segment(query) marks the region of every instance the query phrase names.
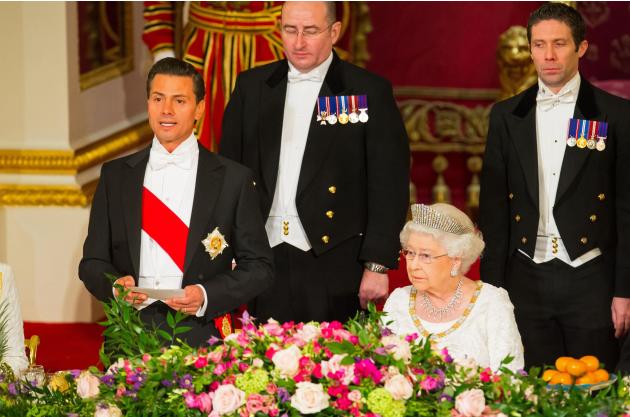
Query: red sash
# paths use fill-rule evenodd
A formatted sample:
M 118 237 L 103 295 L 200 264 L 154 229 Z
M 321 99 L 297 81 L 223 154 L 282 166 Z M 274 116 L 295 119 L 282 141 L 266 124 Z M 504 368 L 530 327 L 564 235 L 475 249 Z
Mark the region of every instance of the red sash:
M 188 226 L 168 207 L 147 188 L 143 186 L 142 213 L 142 228 L 169 256 L 183 273 L 185 260 L 186 248 L 189 230 Z M 232 333 L 231 319 L 229 313 L 221 316 L 214 318 L 214 323 L 223 338 Z

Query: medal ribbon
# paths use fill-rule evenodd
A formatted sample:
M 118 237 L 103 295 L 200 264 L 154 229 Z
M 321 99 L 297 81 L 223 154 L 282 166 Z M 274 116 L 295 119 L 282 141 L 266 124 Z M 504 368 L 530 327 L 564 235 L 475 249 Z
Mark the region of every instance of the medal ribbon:
M 592 121 L 590 124 L 589 129 L 588 138 L 594 140 L 597 130 L 597 125 L 598 125 L 597 121 Z
M 352 95 L 354 96 L 349 96 L 350 100 L 351 109 L 351 113 L 356 113 L 356 96 Z
M 326 96 L 325 98 L 326 106 L 326 114 L 329 115 L 331 114 L 330 109 L 330 97 Z
M 598 138 L 605 141 L 607 137 L 607 129 L 608 123 L 606 122 L 600 122 L 598 125 L 598 135 L 597 133 Z
M 359 109 L 367 109 L 367 96 L 365 95 L 360 95 L 359 98 Z
M 588 128 L 589 122 L 586 120 L 579 120 L 580 123 L 581 121 L 581 125 L 580 138 L 585 138 L 586 132 L 587 126 Z
M 573 119 L 570 119 L 569 128 L 569 138 L 574 137 L 572 138 L 576 138 L 578 134 L 578 121 L 579 120 L 571 118 Z
M 347 97 L 345 96 L 341 96 L 341 99 L 342 113 L 347 113 Z

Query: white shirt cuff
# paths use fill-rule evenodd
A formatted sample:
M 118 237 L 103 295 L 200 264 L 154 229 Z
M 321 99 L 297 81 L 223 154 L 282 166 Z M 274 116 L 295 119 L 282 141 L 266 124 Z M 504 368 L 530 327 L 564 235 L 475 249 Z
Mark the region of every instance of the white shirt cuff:
M 204 296 L 204 302 L 195 315 L 197 317 L 204 317 L 207 307 L 207 294 L 205 289 L 202 285 L 198 284 L 195 284 L 202 289 Z

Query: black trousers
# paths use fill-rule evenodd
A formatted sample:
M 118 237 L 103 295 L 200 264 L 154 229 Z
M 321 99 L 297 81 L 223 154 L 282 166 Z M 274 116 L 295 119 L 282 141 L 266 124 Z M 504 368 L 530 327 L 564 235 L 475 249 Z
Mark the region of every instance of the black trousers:
M 283 243 L 273 248 L 275 267 L 275 283 L 248 306 L 250 310 L 260 323 L 265 323 L 269 317 L 281 322 L 290 321 L 298 322 L 339 320 L 343 322 L 354 316 L 360 308 L 358 295 L 363 269 L 362 262 L 358 259 L 362 238 L 356 237 L 348 240 L 320 256 L 316 256 L 312 251 L 305 252 L 288 244 Z
M 600 256 L 576 268 L 572 267 L 557 259 L 538 265 L 520 252 L 516 252 L 509 261 L 506 278 L 506 289 L 515 308 L 515 317 L 523 342 L 526 368 L 533 366 L 552 365 L 559 356 L 570 356 L 579 358 L 584 355 L 596 355 L 609 371 L 614 370 L 618 360 L 619 351 L 618 342 L 615 338 L 611 312 L 611 305 L 613 294 L 613 271 Z

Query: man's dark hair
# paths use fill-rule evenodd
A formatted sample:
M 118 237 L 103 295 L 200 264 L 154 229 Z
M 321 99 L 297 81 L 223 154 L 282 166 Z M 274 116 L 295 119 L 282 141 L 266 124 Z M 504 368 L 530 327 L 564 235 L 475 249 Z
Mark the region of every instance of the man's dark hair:
M 204 99 L 205 95 L 205 85 L 202 77 L 195 69 L 192 65 L 184 61 L 174 58 L 168 57 L 160 60 L 152 66 L 148 74 L 146 87 L 148 99 L 150 94 L 152 81 L 156 75 L 160 74 L 187 77 L 191 77 L 193 82 L 193 89 L 197 103 Z
M 574 8 L 562 3 L 549 2 L 544 4 L 532 13 L 529 18 L 527 28 L 527 32 L 528 40 L 531 46 L 531 33 L 533 25 L 545 20 L 556 20 L 566 24 L 570 28 L 577 52 L 579 46 L 586 36 L 586 25 L 580 13 Z

